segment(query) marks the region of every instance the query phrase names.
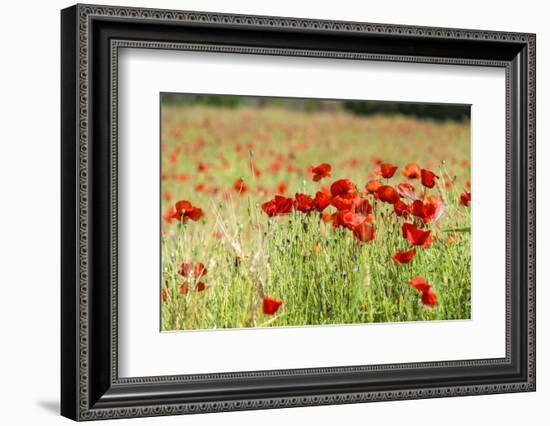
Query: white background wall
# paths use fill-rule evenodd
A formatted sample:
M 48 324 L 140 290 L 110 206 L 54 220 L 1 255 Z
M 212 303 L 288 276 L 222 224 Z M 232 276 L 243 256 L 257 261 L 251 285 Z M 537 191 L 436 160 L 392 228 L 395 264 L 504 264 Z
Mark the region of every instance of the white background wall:
M 32 425 L 69 424 L 68 420 L 58 416 L 59 392 L 59 236 L 60 230 L 59 165 L 59 9 L 69 6 L 70 2 L 58 0 L 46 1 L 13 1 L 2 4 L 0 83 L 0 423 L 7 425 L 28 424 Z M 549 337 L 550 327 L 550 293 L 546 288 L 550 272 L 546 267 L 550 255 L 548 218 L 550 206 L 545 193 L 550 181 L 548 137 L 550 126 L 545 118 L 549 116 L 550 33 L 543 1 L 419 1 L 365 2 L 346 0 L 334 2 L 283 0 L 272 1 L 232 0 L 154 0 L 106 1 L 102 4 L 120 4 L 136 6 L 390 23 L 532 32 L 537 33 L 537 80 L 538 248 L 538 384 L 536 393 L 350 405 L 147 419 L 123 420 L 101 424 L 130 424 L 247 425 L 296 424 L 304 422 L 320 425 L 353 423 L 424 425 L 430 424 L 465 425 L 491 422 L 498 425 L 548 424 L 550 399 Z

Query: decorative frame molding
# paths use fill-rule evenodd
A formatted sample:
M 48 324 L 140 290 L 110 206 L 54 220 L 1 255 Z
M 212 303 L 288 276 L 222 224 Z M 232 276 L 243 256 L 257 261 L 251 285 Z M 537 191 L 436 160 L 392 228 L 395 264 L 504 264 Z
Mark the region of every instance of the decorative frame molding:
M 83 5 L 77 5 L 62 11 L 62 329 L 62 414 L 76 420 L 177 414 L 454 396 L 535 390 L 535 38 L 533 34 L 284 18 Z M 434 63 L 502 67 L 506 69 L 506 234 L 506 358 L 494 359 L 270 371 L 119 379 L 117 364 L 117 122 L 118 52 L 120 48 L 151 48 L 284 56 L 303 56 L 359 60 Z M 312 32 L 333 39 L 337 49 L 276 45 L 290 39 L 277 40 L 270 46 L 246 45 L 246 30 L 286 35 L 295 39 Z M 446 384 L 443 376 L 454 369 L 467 371 L 481 367 L 506 370 L 507 380 L 485 379 L 465 385 Z M 298 379 L 319 380 L 318 391 L 298 391 L 289 382 L 285 391 L 274 388 L 269 397 L 253 397 L 253 389 L 265 389 L 278 378 Z M 430 370 L 435 386 L 404 386 L 398 376 L 412 370 Z M 241 40 L 240 44 L 213 44 L 202 31 L 211 27 L 222 28 Z M 251 382 L 251 388 L 235 395 L 214 393 L 212 388 L 236 379 Z M 396 384 L 377 389 L 373 381 L 357 383 L 371 375 L 392 372 Z M 139 24 L 143 30 L 159 34 L 157 41 L 141 39 L 123 26 L 129 23 Z M 388 51 L 389 41 L 409 46 L 420 45 L 417 55 Z M 349 378 L 349 385 L 337 391 L 325 392 L 334 375 Z M 437 42 L 456 47 L 456 56 L 435 55 Z M 168 28 L 190 28 L 190 41 L 175 38 Z M 164 392 L 187 387 L 196 389 L 195 397 L 188 390 L 176 398 L 168 398 Z M 375 40 L 365 51 L 354 50 L 354 40 Z M 352 42 L 348 50 L 336 37 L 344 35 Z M 100 245 L 109 255 L 105 259 L 95 255 Z M 479 48 L 466 55 L 463 46 Z M 105 198 L 98 192 L 100 188 L 109 190 Z M 99 178 L 98 163 L 106 175 Z

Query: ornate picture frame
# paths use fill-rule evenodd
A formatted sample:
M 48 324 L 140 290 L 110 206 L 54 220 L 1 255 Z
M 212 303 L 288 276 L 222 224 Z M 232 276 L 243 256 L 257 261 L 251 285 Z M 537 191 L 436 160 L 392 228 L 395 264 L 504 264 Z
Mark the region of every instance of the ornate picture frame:
M 87 5 L 77 5 L 61 11 L 62 91 L 61 149 L 62 233 L 61 331 L 62 337 L 61 414 L 75 420 L 85 420 L 257 409 L 531 391 L 535 390 L 535 34 L 345 22 Z M 118 377 L 117 269 L 118 249 L 117 121 L 118 53 L 121 48 L 177 50 L 376 61 L 499 67 L 506 71 L 506 226 L 506 328 L 505 358 L 393 364 L 330 366 L 317 368 L 142 377 Z

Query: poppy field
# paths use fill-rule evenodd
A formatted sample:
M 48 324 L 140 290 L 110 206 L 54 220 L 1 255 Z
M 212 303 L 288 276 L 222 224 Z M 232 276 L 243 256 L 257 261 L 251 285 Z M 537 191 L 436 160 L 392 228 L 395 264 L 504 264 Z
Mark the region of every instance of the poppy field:
M 470 155 L 470 120 L 433 119 L 398 113 L 358 114 L 343 107 L 339 101 L 323 101 L 312 104 L 298 101 L 201 102 L 181 94 L 182 102 L 161 102 L 161 278 L 160 282 L 161 331 L 264 327 L 327 325 L 408 321 L 469 319 L 471 314 Z

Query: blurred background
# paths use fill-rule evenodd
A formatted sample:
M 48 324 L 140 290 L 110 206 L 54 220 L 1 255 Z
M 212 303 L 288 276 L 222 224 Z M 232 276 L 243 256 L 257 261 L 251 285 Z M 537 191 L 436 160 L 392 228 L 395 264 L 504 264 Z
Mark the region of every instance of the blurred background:
M 439 104 L 411 102 L 369 101 L 333 100 L 265 97 L 250 96 L 214 95 L 180 94 L 176 93 L 162 93 L 161 98 L 162 105 L 197 106 L 209 106 L 235 108 L 240 106 L 255 107 L 279 107 L 298 110 L 307 112 L 344 110 L 359 115 L 374 115 L 378 114 L 391 115 L 401 115 L 438 120 L 447 120 L 462 121 L 470 118 L 470 105 L 450 104 Z

